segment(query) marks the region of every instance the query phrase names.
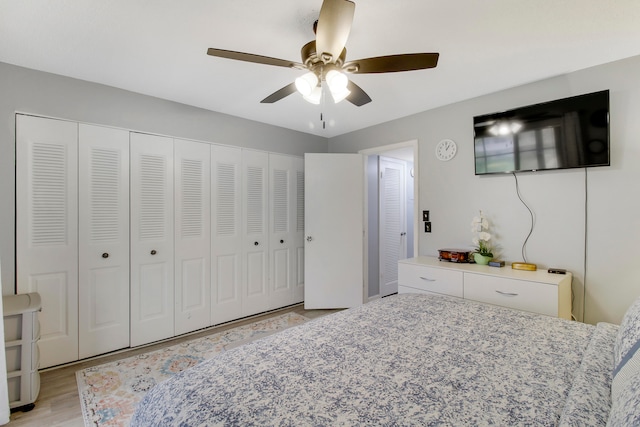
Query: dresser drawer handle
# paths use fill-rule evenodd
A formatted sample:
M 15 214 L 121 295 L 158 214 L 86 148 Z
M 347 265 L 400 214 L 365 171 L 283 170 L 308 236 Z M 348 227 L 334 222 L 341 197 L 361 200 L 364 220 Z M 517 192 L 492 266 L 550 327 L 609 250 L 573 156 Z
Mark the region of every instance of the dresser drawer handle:
M 436 281 L 435 279 L 431 279 L 424 277 L 420 276 L 420 279 L 431 282 L 435 282 Z
M 507 296 L 517 296 L 520 294 L 514 293 L 504 292 L 497 290 L 495 292 L 502 295 Z

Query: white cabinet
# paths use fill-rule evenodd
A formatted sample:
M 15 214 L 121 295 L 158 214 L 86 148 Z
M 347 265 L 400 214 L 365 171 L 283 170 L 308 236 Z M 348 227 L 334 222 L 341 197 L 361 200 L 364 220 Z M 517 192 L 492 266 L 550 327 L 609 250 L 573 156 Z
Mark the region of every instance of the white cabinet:
M 509 267 L 498 268 L 473 264 L 442 262 L 432 257 L 419 257 L 399 261 L 399 293 L 420 292 L 434 292 L 536 313 L 567 319 L 571 319 L 571 283 L 572 277 L 570 273 L 564 275 L 552 274 L 545 271 L 530 271 L 514 270 Z
M 41 296 L 43 310 L 40 317 L 42 324 L 40 346 L 42 353 L 41 367 L 48 367 L 78 359 L 78 222 L 77 171 L 78 123 L 17 115 L 16 120 L 16 256 L 17 292 L 22 294 L 36 292 Z
M 241 183 L 242 155 L 242 150 L 238 148 L 219 146 L 211 146 L 211 153 L 211 314 L 211 323 L 216 324 L 232 320 L 238 317 L 238 313 L 242 313 L 242 260 L 243 244 L 242 221 L 242 187 Z
M 211 259 L 210 206 L 210 146 L 208 144 L 175 139 L 174 144 L 175 196 L 175 334 L 181 334 L 209 326 L 211 317 L 211 304 L 210 265 Z
M 79 287 L 78 298 L 79 358 L 89 357 L 129 346 L 129 132 L 123 130 L 79 124 L 79 170 L 78 180 L 79 220 L 78 261 Z
M 131 180 L 130 184 L 131 198 L 131 267 L 130 276 L 131 298 L 131 347 L 174 336 L 174 227 L 173 142 L 171 138 L 135 133 L 130 133 Z
M 41 307 L 41 300 L 38 293 L 30 293 L 26 294 L 3 296 L 5 344 L 8 396 L 10 407 L 15 408 L 31 409 L 39 393 L 40 383 L 38 368 L 39 364 L 39 355 L 38 340 L 40 336 L 40 325 L 38 319 L 38 312 Z

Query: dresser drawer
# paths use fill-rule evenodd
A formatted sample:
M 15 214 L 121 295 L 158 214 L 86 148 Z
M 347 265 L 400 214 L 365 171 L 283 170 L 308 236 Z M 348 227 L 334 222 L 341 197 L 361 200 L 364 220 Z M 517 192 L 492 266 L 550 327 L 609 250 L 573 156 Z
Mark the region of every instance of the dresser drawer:
M 468 299 L 502 306 L 552 316 L 558 316 L 558 286 L 550 284 L 469 273 L 465 273 L 464 282 L 464 298 Z
M 423 291 L 448 295 L 463 298 L 463 273 L 459 271 L 403 263 L 399 263 L 398 280 L 399 287 L 401 287 L 403 292 L 416 290 L 416 292 Z

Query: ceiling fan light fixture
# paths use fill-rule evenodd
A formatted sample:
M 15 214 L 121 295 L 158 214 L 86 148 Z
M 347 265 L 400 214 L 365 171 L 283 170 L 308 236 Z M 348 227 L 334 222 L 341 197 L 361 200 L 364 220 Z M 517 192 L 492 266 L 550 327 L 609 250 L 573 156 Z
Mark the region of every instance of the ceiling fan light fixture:
M 333 99 L 336 104 L 340 102 L 350 95 L 351 91 L 349 90 L 345 87 L 344 89 L 336 91 L 330 90 Z
M 331 69 L 326 75 L 326 81 L 332 93 L 339 93 L 345 90 L 347 86 L 348 82 L 347 75 L 335 69 Z
M 296 89 L 305 97 L 311 96 L 315 89 L 318 88 L 318 84 L 319 80 L 315 73 L 309 72 L 295 79 L 295 83 Z
M 303 95 L 303 98 L 307 101 L 313 104 L 318 105 L 319 105 L 321 100 L 322 94 L 322 89 L 320 85 L 317 85 L 311 92 L 309 95 Z

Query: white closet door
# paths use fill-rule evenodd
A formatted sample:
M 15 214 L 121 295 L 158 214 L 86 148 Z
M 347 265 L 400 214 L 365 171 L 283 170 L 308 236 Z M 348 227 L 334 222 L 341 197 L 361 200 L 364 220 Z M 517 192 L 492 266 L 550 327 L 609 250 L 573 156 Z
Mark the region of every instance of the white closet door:
M 295 225 L 293 230 L 294 252 L 294 298 L 293 303 L 298 303 L 304 301 L 304 277 L 305 273 L 304 256 L 305 206 L 305 195 L 304 188 L 305 184 L 304 165 L 304 158 L 293 158 L 293 166 L 295 174 L 294 179 L 294 202 L 292 208 Z
M 131 347 L 174 336 L 174 225 L 173 170 L 173 140 L 169 138 L 136 133 L 130 133 L 131 225 Z
M 241 313 L 245 316 L 269 310 L 268 263 L 268 224 L 267 220 L 268 210 L 268 153 L 248 150 L 243 150 L 243 213 L 244 231 L 243 254 L 243 294 L 242 301 L 243 309 Z
M 380 196 L 379 200 L 380 206 L 379 212 L 380 266 L 380 296 L 383 297 L 398 292 L 398 260 L 406 258 L 406 205 L 405 196 L 406 192 L 405 183 L 405 166 L 404 162 L 393 159 L 381 157 L 379 161 L 380 169 Z
M 78 360 L 78 311 L 77 154 L 78 124 L 70 122 L 16 115 L 16 235 L 17 293 L 39 292 L 42 300 L 42 311 L 39 315 L 41 328 L 39 346 L 41 355 L 39 367 L 44 368 L 72 361 Z
M 175 334 L 181 334 L 210 326 L 211 302 L 210 266 L 211 258 L 210 243 L 211 239 L 210 226 L 210 145 L 202 143 L 175 139 L 174 144 L 175 191 Z
M 294 168 L 294 158 L 289 156 L 269 154 L 269 202 L 270 210 L 269 229 L 270 233 L 269 237 L 270 247 L 269 255 L 270 259 L 270 296 L 271 308 L 277 308 L 292 304 L 294 299 L 296 255 L 296 235 L 295 230 L 296 222 L 295 201 L 296 203 L 295 182 L 296 172 Z
M 211 150 L 211 186 L 212 190 L 211 207 L 211 324 L 217 324 L 239 318 L 242 314 L 242 251 L 244 239 L 242 232 L 242 188 L 241 184 L 242 150 L 237 148 L 212 145 Z
M 129 131 L 79 124 L 79 173 L 78 177 L 79 219 L 79 332 L 79 357 L 84 358 L 123 348 L 129 347 Z

